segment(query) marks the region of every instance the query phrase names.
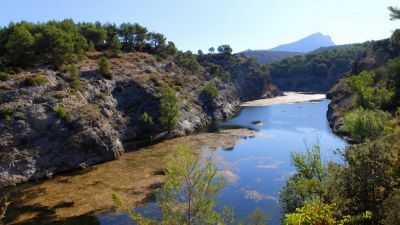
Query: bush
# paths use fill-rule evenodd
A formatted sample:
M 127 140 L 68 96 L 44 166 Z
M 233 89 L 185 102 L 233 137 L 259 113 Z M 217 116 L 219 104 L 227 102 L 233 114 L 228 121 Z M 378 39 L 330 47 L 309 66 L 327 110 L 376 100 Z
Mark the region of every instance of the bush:
M 10 75 L 9 74 L 4 72 L 0 72 L 0 81 L 6 81 L 10 79 Z
M 375 88 L 373 93 L 372 100 L 373 104 L 375 108 L 384 109 L 389 109 L 392 107 L 394 96 L 395 98 L 395 92 L 387 89 L 386 87 L 380 86 L 382 87 Z
M 145 112 L 140 116 L 140 120 L 141 124 L 148 125 L 153 125 L 154 121 L 153 123 L 153 118 L 146 112 Z
M 219 76 L 222 81 L 227 82 L 231 81 L 232 76 L 231 75 L 228 71 L 223 71 Z
M 222 81 L 227 82 L 229 82 L 231 79 L 231 75 L 228 71 L 224 70 L 222 66 L 215 64 L 207 62 L 206 62 L 205 66 L 206 66 L 209 72 L 213 75 L 219 77 Z
M 58 117 L 62 119 L 66 119 L 68 116 L 68 114 L 65 108 L 61 105 L 57 105 L 55 109 L 55 112 Z
M 362 72 L 358 75 L 355 75 L 350 77 L 347 81 L 347 85 L 351 90 L 353 92 L 356 94 L 356 104 L 361 107 L 371 109 L 374 107 L 372 97 L 373 99 L 373 88 L 369 86 L 373 85 L 375 74 L 372 72 Z
M 361 108 L 354 111 L 350 112 L 345 115 L 343 130 L 349 133 L 352 139 L 357 142 L 361 142 L 367 139 L 375 139 L 379 137 L 383 132 L 388 123 L 391 116 L 390 114 L 380 110 L 365 110 Z
M 81 90 L 81 84 L 78 77 L 79 77 L 79 70 L 77 66 L 75 65 L 71 65 L 68 69 L 69 77 L 68 79 L 70 83 L 70 87 L 75 90 Z
M 392 212 L 399 209 L 399 204 L 389 203 L 391 198 L 391 193 L 394 194 L 394 188 L 398 188 L 398 182 L 400 178 L 399 163 L 399 146 L 400 134 L 398 129 L 396 132 L 374 141 L 368 140 L 364 143 L 355 145 L 349 145 L 342 154 L 345 163 L 341 168 L 336 181 L 335 188 L 343 205 L 342 207 L 351 213 L 357 213 L 365 211 L 372 211 L 374 223 L 368 224 L 398 224 L 396 223 L 378 223 L 385 215 L 389 216 Z
M 0 108 L 0 118 L 1 118 L 7 121 L 11 121 L 12 120 L 12 116 L 14 112 L 14 110 L 12 108 L 8 107 L 4 107 Z
M 296 208 L 300 208 L 304 206 L 305 202 L 318 198 L 325 202 L 329 202 L 332 198 L 332 194 L 330 190 L 330 179 L 333 173 L 333 170 L 330 164 L 324 163 L 321 158 L 321 151 L 319 143 L 308 146 L 306 144 L 306 152 L 302 153 L 296 152 L 291 153 L 291 164 L 296 168 L 296 173 L 286 181 L 285 185 L 281 190 L 280 197 L 280 201 L 283 207 L 285 213 L 292 213 L 296 211 Z
M 175 60 L 178 65 L 192 72 L 196 72 L 201 68 L 199 63 L 198 63 L 196 55 L 193 54 L 189 51 L 185 52 L 179 52 L 176 57 Z
M 108 59 L 105 57 L 101 57 L 98 62 L 99 70 L 99 72 L 103 78 L 111 80 L 113 78 L 112 75 L 109 65 Z
M 48 79 L 46 77 L 39 75 L 33 75 L 25 79 L 25 84 L 27 84 L 29 86 L 38 86 L 48 83 Z
M 209 81 L 205 87 L 204 86 L 203 92 L 209 96 L 209 97 L 214 98 L 218 97 L 218 90 L 216 84 L 212 79 L 211 81 Z
M 308 224 L 313 225 L 321 224 L 326 225 L 349 224 L 359 224 L 363 221 L 372 219 L 372 213 L 368 211 L 355 216 L 343 215 L 335 209 L 335 204 L 326 204 L 321 201 L 317 199 L 311 203 L 307 202 L 302 208 L 297 208 L 295 213 L 285 215 L 284 225 L 304 225 Z
M 174 128 L 175 128 L 178 123 L 180 116 L 180 111 L 179 100 L 174 89 L 170 88 L 167 88 L 164 92 L 161 98 L 161 102 L 159 110 L 160 110 L 160 121 L 163 126 L 164 126 L 170 131 Z
M 68 67 L 68 72 L 70 77 L 78 77 L 79 75 L 79 70 L 77 66 L 76 65 L 72 65 Z

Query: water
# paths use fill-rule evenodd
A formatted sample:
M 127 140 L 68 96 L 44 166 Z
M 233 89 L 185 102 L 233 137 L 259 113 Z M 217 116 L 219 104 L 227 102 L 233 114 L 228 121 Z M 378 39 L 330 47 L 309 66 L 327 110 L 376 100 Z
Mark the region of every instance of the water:
M 344 147 L 346 143 L 332 132 L 325 117 L 329 100 L 323 100 L 319 102 L 250 107 L 243 107 L 237 117 L 216 125 L 221 129 L 219 133 L 206 133 L 188 136 L 167 141 L 133 152 L 125 154 L 121 159 L 94 166 L 89 171 L 59 175 L 50 180 L 18 186 L 9 190 L 9 194 L 13 193 L 14 204 L 10 205 L 8 221 L 19 221 L 13 224 L 100 224 L 104 225 L 127 224 L 128 218 L 124 215 L 110 210 L 113 206 L 111 199 L 111 192 L 118 192 L 125 198 L 128 204 L 137 205 L 143 202 L 151 202 L 136 210 L 157 217 L 157 208 L 150 197 L 155 188 L 163 181 L 161 173 L 163 162 L 163 158 L 172 151 L 178 143 L 184 143 L 194 149 L 202 149 L 203 153 L 210 156 L 230 182 L 224 187 L 219 204 L 221 208 L 225 205 L 234 209 L 237 218 L 243 218 L 257 208 L 263 209 L 270 217 L 270 224 L 280 224 L 279 191 L 285 181 L 295 170 L 290 163 L 290 151 L 305 151 L 305 143 L 310 145 L 319 140 L 324 161 L 334 159 L 333 150 Z M 245 127 L 253 130 L 241 129 L 226 129 L 234 127 Z M 256 120 L 261 123 L 253 124 Z
M 302 103 L 256 107 L 244 107 L 235 119 L 220 123 L 218 127 L 242 126 L 260 131 L 254 138 L 243 139 L 231 148 L 225 149 L 220 147 L 209 153 L 224 173 L 229 175 L 228 180 L 230 181 L 223 191 L 221 197 L 220 206 L 226 205 L 234 209 L 237 218 L 244 218 L 257 208 L 263 209 L 269 216 L 271 224 L 280 224 L 281 216 L 279 201 L 279 191 L 286 180 L 295 171 L 290 162 L 290 152 L 297 151 L 305 152 L 306 146 L 319 142 L 321 146 L 321 154 L 324 160 L 334 160 L 333 151 L 338 148 L 343 148 L 347 143 L 340 138 L 333 134 L 326 119 L 326 113 L 329 100 L 325 100 L 315 103 Z M 105 213 L 99 216 L 100 224 L 114 224 L 118 221 L 126 221 L 126 217 L 122 215 L 111 217 Z M 147 207 L 139 209 L 144 212 Z M 255 121 L 262 122 L 255 125 Z M 206 146 L 204 151 L 208 151 Z
M 215 153 L 225 160 L 235 165 L 235 169 L 233 171 L 239 178 L 236 183 L 227 187 L 222 196 L 222 203 L 233 207 L 237 213 L 239 217 L 245 216 L 258 207 L 265 210 L 269 214 L 271 219 L 271 224 L 279 224 L 280 220 L 279 191 L 284 184 L 286 178 L 293 174 L 294 170 L 290 162 L 290 152 L 297 151 L 304 152 L 306 148 L 306 144 L 309 145 L 319 142 L 321 146 L 321 154 L 324 160 L 334 160 L 333 150 L 344 147 L 347 143 L 332 133 L 326 118 L 326 112 L 329 101 L 325 100 L 317 103 L 302 103 L 287 105 L 278 105 L 263 107 L 247 107 L 243 109 L 238 117 L 222 124 L 248 126 L 260 131 L 260 135 L 252 139 L 248 139 L 237 145 L 230 151 L 219 150 Z M 256 126 L 251 124 L 255 120 L 261 120 L 264 124 L 260 126 Z

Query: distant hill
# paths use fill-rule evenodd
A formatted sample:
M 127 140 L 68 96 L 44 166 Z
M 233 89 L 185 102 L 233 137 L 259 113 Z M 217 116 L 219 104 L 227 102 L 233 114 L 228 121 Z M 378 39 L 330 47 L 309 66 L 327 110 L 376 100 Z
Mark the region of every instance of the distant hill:
M 304 53 L 292 52 L 275 51 L 263 50 L 247 50 L 241 53 L 250 58 L 255 58 L 258 62 L 263 64 L 278 61 L 292 56 L 299 55 L 303 54 Z
M 323 51 L 347 47 L 347 45 L 336 46 L 332 40 L 330 36 L 319 33 L 315 33 L 297 41 L 292 43 L 281 45 L 271 49 L 267 50 L 247 50 L 241 53 L 247 57 L 254 58 L 260 63 L 270 63 L 274 62 L 290 57 L 298 55 L 302 55 L 306 53 L 322 52 Z
M 281 45 L 271 49 L 268 50 L 271 51 L 277 51 L 292 52 L 296 52 L 305 53 L 310 52 L 322 47 L 334 46 L 336 44 L 332 41 L 331 37 L 318 32 L 319 33 L 312 34 L 304 38 L 292 43 Z
M 272 81 L 280 90 L 287 91 L 325 92 L 327 92 L 336 82 L 347 74 L 352 68 L 353 62 L 364 54 L 370 43 L 366 42 L 367 43 L 358 44 L 344 45 L 332 47 L 325 47 L 306 54 L 285 58 L 285 59 L 268 64 L 268 66 L 271 76 Z

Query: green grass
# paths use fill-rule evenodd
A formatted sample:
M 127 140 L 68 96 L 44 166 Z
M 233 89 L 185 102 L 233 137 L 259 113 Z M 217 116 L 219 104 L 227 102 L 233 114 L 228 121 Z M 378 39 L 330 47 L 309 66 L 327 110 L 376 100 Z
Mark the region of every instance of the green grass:
M 46 77 L 39 75 L 35 75 L 31 76 L 25 79 L 25 83 L 29 86 L 38 86 L 48 83 L 48 79 Z
M 64 119 L 68 117 L 68 113 L 65 108 L 61 105 L 57 105 L 59 106 L 56 106 L 55 111 L 58 117 L 62 119 Z

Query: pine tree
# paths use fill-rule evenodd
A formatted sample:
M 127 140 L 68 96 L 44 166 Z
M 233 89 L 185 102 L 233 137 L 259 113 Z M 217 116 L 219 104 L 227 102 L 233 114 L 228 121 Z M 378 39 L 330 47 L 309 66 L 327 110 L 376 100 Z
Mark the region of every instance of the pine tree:
M 169 132 L 170 131 L 174 128 L 175 128 L 179 120 L 180 114 L 180 110 L 179 106 L 178 97 L 176 96 L 176 92 L 171 88 L 167 88 L 162 96 L 159 111 L 160 109 L 160 120 L 161 124 L 167 128 Z
M 114 56 L 114 57 L 119 55 L 121 51 L 122 46 L 120 41 L 118 37 L 116 36 L 115 35 L 112 39 L 108 49 L 112 56 Z
M 99 72 L 101 75 L 103 77 L 107 79 L 112 79 L 112 74 L 110 70 L 108 59 L 105 57 L 103 57 L 99 59 L 98 64 L 99 68 Z
M 33 54 L 33 45 L 35 40 L 34 38 L 26 27 L 22 25 L 16 25 L 12 30 L 7 43 L 5 46 L 7 52 L 7 56 L 11 64 L 17 66 L 23 66 L 27 64 L 32 60 Z
M 146 218 L 139 214 L 132 212 L 130 208 L 125 205 L 122 199 L 118 194 L 114 193 L 113 196 L 114 203 L 121 209 L 127 213 L 131 219 L 135 221 L 140 225 L 160 224 L 179 225 L 210 224 L 216 224 L 223 219 L 221 214 L 216 211 L 216 198 L 219 192 L 222 188 L 224 184 L 224 180 L 217 176 L 217 169 L 208 158 L 204 164 L 199 158 L 199 155 L 195 154 L 192 150 L 184 146 L 179 145 L 175 154 L 170 155 L 167 159 L 167 165 L 165 182 L 157 197 L 157 202 L 162 212 L 162 221 L 158 221 Z

